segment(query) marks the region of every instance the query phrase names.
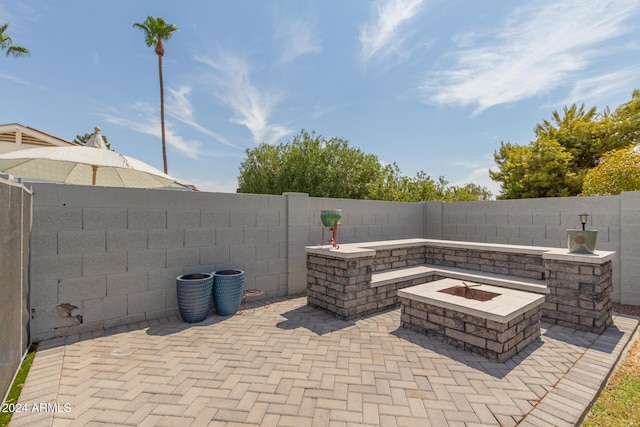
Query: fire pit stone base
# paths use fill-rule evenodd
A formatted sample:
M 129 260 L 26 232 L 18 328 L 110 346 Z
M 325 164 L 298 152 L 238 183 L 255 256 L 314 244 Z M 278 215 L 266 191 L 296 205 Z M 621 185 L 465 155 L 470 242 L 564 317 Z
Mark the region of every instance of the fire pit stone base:
M 438 338 L 448 343 L 481 355 L 493 361 L 504 362 L 518 353 L 540 336 L 541 306 L 544 300 L 544 296 L 513 290 L 484 285 L 478 285 L 476 289 L 500 294 L 491 300 L 484 302 L 441 292 L 439 291 L 458 285 L 462 286 L 462 282 L 454 279 L 443 279 L 398 291 L 402 308 L 401 321 L 404 328 Z

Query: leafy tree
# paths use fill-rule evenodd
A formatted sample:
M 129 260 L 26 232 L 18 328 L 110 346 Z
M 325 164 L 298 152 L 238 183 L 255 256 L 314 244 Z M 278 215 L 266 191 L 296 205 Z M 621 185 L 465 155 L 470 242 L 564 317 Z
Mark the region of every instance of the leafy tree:
M 72 142 L 79 145 L 86 145 L 86 144 L 89 139 L 93 134 L 86 133 L 83 135 L 76 135 L 76 137 Z M 106 135 L 101 135 L 104 142 L 108 149 L 111 150 L 111 146 L 107 139 Z
M 358 149 L 349 147 L 347 140 L 340 138 L 327 139 L 313 132 L 309 133 L 303 130 L 289 142 L 279 145 L 262 144 L 255 148 L 246 150 L 247 159 L 241 163 L 238 193 L 279 194 L 286 192 L 305 192 L 314 197 L 325 197 L 362 199 L 367 197 L 367 184 L 376 178 L 380 171 L 379 161 L 376 156 L 364 153 Z
M 172 36 L 174 31 L 179 30 L 174 24 L 169 24 L 161 17 L 155 18 L 149 15 L 143 23 L 135 23 L 134 27 L 141 29 L 145 34 L 145 41 L 148 47 L 153 47 L 158 57 L 158 63 L 160 90 L 160 107 L 161 123 L 162 149 L 164 169 L 164 174 L 168 173 L 166 149 L 164 110 L 164 95 L 163 72 L 162 59 L 165 52 L 163 41 L 169 40 Z
M 471 183 L 469 183 L 461 187 L 453 186 L 448 186 L 446 195 L 442 200 L 451 202 L 472 201 L 490 200 L 493 195 L 486 187 Z
M 595 106 L 586 111 L 584 104 L 579 107 L 575 104 L 564 108 L 562 117 L 556 110 L 552 114 L 552 121 L 544 120 L 533 129 L 538 141 L 545 140 L 553 140 L 558 142 L 561 147 L 571 154 L 571 160 L 569 164 L 573 169 L 583 169 L 593 167 L 598 158 L 598 154 L 602 152 L 601 142 L 598 137 L 598 129 L 596 121 L 599 117 Z
M 501 148 L 494 153 L 494 158 L 498 167 L 498 171 L 490 171 L 490 178 L 501 183 L 501 194 L 497 198 L 504 199 L 538 197 L 576 196 L 581 192 L 583 179 L 589 170 L 597 165 L 599 158 L 608 151 L 626 146 L 640 138 L 640 91 L 634 90 L 630 101 L 620 106 L 612 114 L 607 107 L 601 114 L 594 107 L 587 110 L 584 105 L 565 107 L 562 113 L 554 110 L 550 120 L 544 120 L 533 129 L 537 139 L 524 146 L 508 143 L 501 143 Z
M 572 155 L 555 140 L 542 139 L 525 146 L 501 143 L 499 151 L 494 155 L 499 171 L 489 171 L 490 175 L 493 180 L 501 182 L 501 194 L 496 197 L 502 199 L 534 198 L 541 197 L 565 197 L 579 192 L 581 180 L 571 169 Z
M 582 195 L 588 196 L 593 195 L 617 195 L 624 191 L 640 191 L 640 145 L 610 151 L 601 158 L 597 166 L 588 171 L 584 179 L 582 191 Z
M 607 122 L 606 127 L 613 130 L 607 134 L 606 151 L 618 148 L 623 148 L 640 142 L 640 90 L 634 89 L 631 100 L 618 107 L 614 113 L 606 117 Z
M 438 200 L 450 202 L 457 201 L 467 201 L 488 200 L 493 196 L 487 188 L 474 184 L 467 184 L 463 187 L 451 186 L 441 175 L 436 182 L 423 171 L 419 171 L 415 177 L 402 176 L 399 167 L 394 163 L 384 167 L 378 180 L 369 185 L 369 198 L 377 200 L 412 202 Z
M 5 33 L 9 26 L 9 23 L 4 23 L 6 24 L 0 25 L 0 50 L 5 51 L 6 55 L 15 57 L 26 56 L 30 55 L 29 50 L 25 47 L 13 45 L 12 39 L 9 35 Z
M 447 181 L 441 176 L 436 182 L 421 170 L 415 177 L 402 176 L 399 167 L 394 163 L 383 167 L 375 155 L 367 154 L 358 149 L 350 147 L 345 139 L 339 138 L 327 139 L 313 132 L 309 133 L 303 130 L 290 141 L 285 144 L 275 145 L 263 144 L 253 149 L 247 149 L 247 159 L 241 162 L 238 193 L 279 194 L 290 191 L 305 192 L 314 197 L 324 197 L 416 202 L 430 200 L 457 201 L 488 200 L 492 194 L 484 187 L 473 184 L 468 184 L 462 187 L 449 186 Z

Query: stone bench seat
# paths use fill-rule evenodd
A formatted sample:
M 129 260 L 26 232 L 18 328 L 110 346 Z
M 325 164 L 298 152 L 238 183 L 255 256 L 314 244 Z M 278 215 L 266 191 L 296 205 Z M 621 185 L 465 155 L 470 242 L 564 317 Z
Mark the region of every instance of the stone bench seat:
M 371 283 L 372 288 L 380 286 L 398 283 L 423 278 L 430 278 L 434 276 L 463 280 L 517 290 L 541 294 L 548 294 L 549 290 L 546 285 L 546 281 L 535 279 L 465 269 L 452 267 L 428 265 L 417 266 L 387 270 L 373 273 Z
M 545 296 L 545 301 L 542 305 L 542 319 L 546 322 L 601 334 L 611 323 L 612 260 L 615 252 L 599 251 L 593 254 L 573 254 L 566 249 L 515 245 L 413 238 L 401 240 L 344 244 L 337 248 L 326 246 L 306 247 L 307 259 L 307 296 L 309 305 L 325 310 L 344 320 L 350 320 L 399 306 L 398 291 L 413 286 L 445 279 L 461 280 L 530 293 L 535 296 Z

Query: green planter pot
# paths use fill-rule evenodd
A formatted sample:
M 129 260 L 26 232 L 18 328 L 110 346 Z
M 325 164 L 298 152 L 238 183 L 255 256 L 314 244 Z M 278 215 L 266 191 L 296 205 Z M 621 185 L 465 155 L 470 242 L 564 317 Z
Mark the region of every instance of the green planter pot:
M 595 250 L 597 239 L 597 230 L 567 229 L 567 243 L 569 252 L 579 254 L 593 254 Z
M 213 291 L 213 301 L 215 310 L 218 315 L 226 316 L 235 315 L 240 306 L 244 290 L 244 271 L 240 270 L 220 270 L 213 273 L 214 278 Z
M 211 307 L 213 282 L 213 275 L 208 273 L 193 274 L 178 276 L 176 279 L 178 306 L 180 315 L 185 322 L 194 323 L 200 322 L 206 319 Z
M 342 216 L 342 212 L 341 209 L 336 209 L 334 210 L 321 210 L 321 221 L 325 227 L 334 227 L 340 220 Z

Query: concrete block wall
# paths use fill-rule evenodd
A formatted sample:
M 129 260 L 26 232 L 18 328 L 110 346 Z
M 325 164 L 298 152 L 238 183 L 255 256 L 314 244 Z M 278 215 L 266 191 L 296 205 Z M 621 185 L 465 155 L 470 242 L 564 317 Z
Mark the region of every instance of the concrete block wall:
M 620 236 L 620 256 L 618 257 L 620 261 L 620 292 L 621 298 L 623 303 L 640 305 L 640 197 L 640 192 L 631 192 L 627 193 L 623 193 L 620 202 L 620 215 L 622 227 L 619 232 Z M 616 272 L 614 262 L 614 278 Z M 614 281 L 614 294 L 616 289 Z
M 304 193 L 288 193 L 278 196 L 87 187 L 45 183 L 29 183 L 34 192 L 33 230 L 31 236 L 31 273 L 32 331 L 35 340 L 130 323 L 177 313 L 175 278 L 180 274 L 229 268 L 245 269 L 247 288 L 260 288 L 274 296 L 306 292 L 306 260 L 303 247 L 320 243 L 322 236 L 320 209 L 343 209 L 339 240 L 343 243 L 421 237 L 455 240 L 509 243 L 543 246 L 564 246 L 564 229 L 580 227 L 577 214 L 584 211 L 591 214 L 589 228 L 599 229 L 598 248 L 619 253 L 613 264 L 614 287 L 612 300 L 640 305 L 640 265 L 635 261 L 640 239 L 639 193 L 625 193 L 621 196 L 461 203 L 404 203 L 339 199 L 312 198 Z
M 175 279 L 178 275 L 232 268 L 244 270 L 246 287 L 262 289 L 275 296 L 287 294 L 286 197 L 270 196 L 77 186 L 54 184 L 34 183 L 34 221 L 32 235 L 32 329 L 35 340 L 132 323 L 177 314 Z
M 590 214 L 587 228 L 598 230 L 597 249 L 617 252 L 617 256 L 613 261 L 613 301 L 628 304 L 640 305 L 640 265 L 637 261 L 640 247 L 640 192 L 627 192 L 617 196 L 579 197 L 449 203 L 426 202 L 426 238 L 553 247 L 566 247 L 566 229 L 582 227 L 577 214 L 584 212 Z
M 31 220 L 31 193 L 22 185 L 0 178 L 0 294 L 2 298 L 2 306 L 0 312 L 0 394 L 3 403 L 18 369 L 30 343 L 29 334 L 29 272 L 28 268 L 29 252 L 29 239 Z
M 36 340 L 117 326 L 177 314 L 175 278 L 183 274 L 231 268 L 245 270 L 245 287 L 266 290 L 270 297 L 295 294 L 306 291 L 306 260 L 304 247 L 321 241 L 320 209 L 341 208 L 345 213 L 339 241 L 366 241 L 421 236 L 423 232 L 423 204 L 414 204 L 311 198 L 306 193 L 286 193 L 280 196 L 74 186 L 48 183 L 30 183 L 34 193 L 34 212 L 32 238 L 32 331 Z

